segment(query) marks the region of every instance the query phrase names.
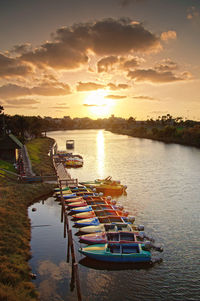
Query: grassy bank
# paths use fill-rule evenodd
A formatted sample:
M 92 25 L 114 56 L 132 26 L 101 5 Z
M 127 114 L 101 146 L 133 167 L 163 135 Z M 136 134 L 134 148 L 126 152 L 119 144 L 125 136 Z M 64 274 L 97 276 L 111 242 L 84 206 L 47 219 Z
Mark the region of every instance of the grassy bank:
M 200 128 L 199 126 L 195 126 L 190 128 L 180 128 L 172 126 L 167 126 L 160 128 L 150 128 L 142 126 L 134 129 L 111 129 L 111 132 L 119 134 L 122 134 L 134 137 L 150 139 L 163 142 L 166 143 L 173 143 L 196 147 L 200 148 Z
M 37 138 L 30 141 L 26 144 L 27 149 L 31 160 L 33 171 L 37 174 L 35 175 L 40 175 L 41 173 L 44 175 L 48 175 L 53 174 L 55 173 L 53 165 L 48 154 L 51 147 L 54 144 L 54 140 L 52 138 L 44 137 L 42 138 Z
M 41 197 L 53 192 L 53 185 L 43 183 L 31 184 L 24 184 L 11 181 L 1 176 L 0 179 L 0 259 L 0 300 L 4 301 L 22 301 L 29 300 L 33 301 L 38 300 L 38 295 L 34 285 L 31 281 L 30 272 L 30 268 L 28 262 L 31 256 L 30 249 L 30 240 L 31 236 L 30 227 L 30 221 L 28 217 L 27 208 L 38 198 L 43 198 Z M 28 143 L 31 149 L 32 147 L 32 155 L 37 154 L 32 162 L 34 171 L 40 170 L 44 173 L 51 174 L 53 169 L 50 157 L 46 155 L 50 146 L 53 142 L 52 139 L 45 138 L 41 138 L 41 140 L 36 139 Z

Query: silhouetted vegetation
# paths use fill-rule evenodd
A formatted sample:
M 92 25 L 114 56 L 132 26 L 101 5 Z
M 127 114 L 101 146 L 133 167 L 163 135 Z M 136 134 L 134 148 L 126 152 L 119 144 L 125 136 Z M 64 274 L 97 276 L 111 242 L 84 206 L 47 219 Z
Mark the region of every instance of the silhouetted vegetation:
M 169 114 L 157 117 L 156 119 L 150 118 L 145 121 L 138 121 L 133 117 L 129 117 L 128 119 L 112 116 L 108 118 L 101 118 L 94 120 L 87 117 L 83 118 L 71 118 L 70 116 L 66 116 L 63 118 L 57 118 L 34 116 L 24 116 L 16 115 L 12 116 L 0 114 L 1 134 L 3 133 L 3 122 L 7 132 L 11 131 L 15 135 L 23 142 L 28 139 L 29 140 L 33 138 L 41 137 L 43 132 L 61 130 L 86 129 L 104 129 L 120 133 L 125 133 L 132 136 L 144 138 L 148 138 L 168 142 L 180 143 L 188 145 L 200 146 L 199 139 L 199 130 L 200 122 L 189 120 L 185 120 L 181 117 L 174 117 Z M 2 116 L 4 117 L 4 122 L 2 117 Z

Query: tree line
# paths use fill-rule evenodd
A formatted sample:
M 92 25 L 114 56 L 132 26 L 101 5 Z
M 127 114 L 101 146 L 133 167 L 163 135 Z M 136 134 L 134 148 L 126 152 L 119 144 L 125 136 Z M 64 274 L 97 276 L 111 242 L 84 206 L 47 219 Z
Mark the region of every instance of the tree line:
M 123 134 L 124 133 L 132 136 L 146 138 L 168 142 L 182 143 L 183 144 L 192 145 L 200 147 L 200 122 L 189 120 L 185 120 L 181 117 L 174 117 L 169 114 L 159 116 L 155 119 L 149 118 L 145 121 L 138 121 L 132 116 L 126 119 L 112 115 L 108 118 L 101 118 L 94 120 L 87 117 L 81 118 L 71 118 L 70 116 L 66 116 L 63 118 L 57 118 L 34 116 L 25 116 L 17 114 L 13 116 L 4 113 L 4 108 L 0 105 L 0 136 L 11 132 L 19 138 L 23 142 L 28 139 L 42 136 L 43 132 L 59 130 L 88 129 L 104 129 Z

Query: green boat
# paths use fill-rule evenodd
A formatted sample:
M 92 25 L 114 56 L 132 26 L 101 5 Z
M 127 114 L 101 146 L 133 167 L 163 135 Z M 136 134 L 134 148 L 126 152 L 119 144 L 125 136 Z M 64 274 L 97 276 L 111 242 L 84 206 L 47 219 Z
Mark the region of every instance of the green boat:
M 97 244 L 90 246 L 84 247 L 79 249 L 79 252 L 84 255 L 90 258 L 101 261 L 114 262 L 124 263 L 131 262 L 150 262 L 151 260 L 151 253 L 147 250 L 145 250 L 145 244 L 140 244 L 130 243 L 126 244 L 116 243 L 108 243 L 104 244 Z

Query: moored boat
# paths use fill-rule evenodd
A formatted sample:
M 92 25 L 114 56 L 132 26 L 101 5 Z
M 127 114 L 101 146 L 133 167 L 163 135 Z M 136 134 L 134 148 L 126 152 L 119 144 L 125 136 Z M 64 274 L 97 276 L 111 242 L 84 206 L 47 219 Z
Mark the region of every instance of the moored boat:
M 108 243 L 104 244 L 97 244 L 78 249 L 80 253 L 90 258 L 92 258 L 96 260 L 112 262 L 117 262 L 121 263 L 126 262 L 150 262 L 151 260 L 151 254 L 150 252 L 145 250 L 145 245 L 143 244 L 129 243 L 130 244 L 111 243 Z
M 142 225 L 136 226 L 132 224 L 120 223 L 116 223 L 114 224 L 100 224 L 96 226 L 85 226 L 81 228 L 80 227 L 80 232 L 85 233 L 105 232 L 111 232 L 126 231 L 124 232 L 131 231 L 129 232 L 138 231 L 144 231 L 144 226 Z
M 111 242 L 120 243 L 144 243 L 144 233 L 142 232 L 132 232 L 128 231 L 124 232 L 120 231 L 121 232 L 100 232 L 89 234 L 84 235 L 80 236 L 80 242 L 88 244 L 103 244 Z
M 112 205 L 110 204 L 115 205 L 116 203 L 116 201 L 111 201 L 106 199 L 100 198 L 94 198 L 92 201 L 90 197 L 89 201 L 87 198 L 83 197 L 82 200 L 79 201 L 75 201 L 74 203 L 73 199 L 71 199 L 65 200 L 66 204 L 70 207 L 69 208 L 75 207 L 79 207 L 96 205 Z
M 78 219 L 91 218 L 96 217 L 113 216 L 127 217 L 128 215 L 129 214 L 124 211 L 115 209 L 110 206 L 102 208 L 102 210 L 94 210 L 91 205 L 90 207 L 93 209 L 91 211 L 83 212 L 75 214 L 72 215 L 73 218 Z M 79 208 L 74 208 L 77 209 Z M 110 207 L 112 208 L 109 208 Z
M 127 217 L 113 216 L 110 216 L 106 217 L 96 217 L 88 219 L 84 219 L 79 221 L 75 221 L 74 223 L 77 227 L 92 226 L 98 226 L 99 224 L 118 223 L 132 223 L 133 221 L 132 219 L 132 222 L 130 217 L 130 219 Z

